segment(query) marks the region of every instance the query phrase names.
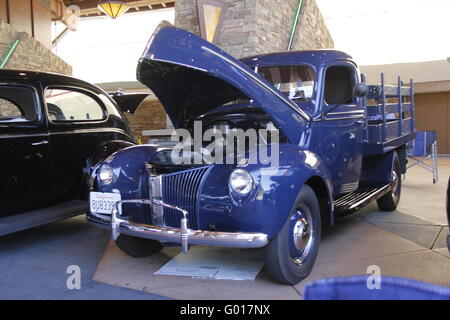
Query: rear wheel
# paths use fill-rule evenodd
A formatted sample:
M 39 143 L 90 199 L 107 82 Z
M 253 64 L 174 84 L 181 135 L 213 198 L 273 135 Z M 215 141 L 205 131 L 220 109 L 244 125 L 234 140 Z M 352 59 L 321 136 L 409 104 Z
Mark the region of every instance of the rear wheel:
M 142 238 L 135 237 L 123 234 L 121 234 L 115 242 L 120 249 L 127 254 L 133 257 L 145 257 L 155 253 L 159 252 L 163 247 L 159 241 Z
M 401 176 L 401 169 L 400 160 L 398 156 L 397 152 L 394 152 L 394 162 L 392 172 L 391 191 L 386 194 L 382 197 L 377 200 L 377 204 L 380 210 L 385 211 L 394 211 L 397 207 L 400 200 L 401 190 L 401 183 L 402 185 Z
M 265 265 L 268 272 L 273 279 L 284 284 L 296 284 L 308 276 L 313 267 L 318 251 L 321 234 L 321 221 L 319 203 L 317 197 L 314 192 L 309 186 L 305 185 L 302 188 L 298 196 L 294 207 L 283 227 L 275 237 L 271 239 L 266 249 Z

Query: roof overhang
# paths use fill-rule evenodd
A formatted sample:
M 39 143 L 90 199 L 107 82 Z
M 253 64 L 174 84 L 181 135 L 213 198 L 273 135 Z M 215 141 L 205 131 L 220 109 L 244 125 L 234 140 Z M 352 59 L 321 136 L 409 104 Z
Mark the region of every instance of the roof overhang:
M 168 8 L 172 8 L 175 4 L 175 0 L 143 0 L 137 1 L 125 0 L 121 0 L 131 8 L 126 12 L 128 13 L 139 12 L 143 11 L 163 9 Z M 98 7 L 99 0 L 64 0 L 64 3 L 67 7 L 71 5 L 76 5 L 80 7 L 81 11 L 80 18 L 89 17 L 100 16 L 105 15 Z

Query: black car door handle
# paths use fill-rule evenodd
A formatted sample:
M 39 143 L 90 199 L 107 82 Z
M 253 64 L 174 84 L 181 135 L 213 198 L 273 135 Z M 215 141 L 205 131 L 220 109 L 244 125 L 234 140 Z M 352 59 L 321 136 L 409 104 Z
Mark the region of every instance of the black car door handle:
M 47 140 L 42 140 L 44 141 L 36 142 L 31 144 L 32 146 L 36 146 L 48 144 L 49 141 Z

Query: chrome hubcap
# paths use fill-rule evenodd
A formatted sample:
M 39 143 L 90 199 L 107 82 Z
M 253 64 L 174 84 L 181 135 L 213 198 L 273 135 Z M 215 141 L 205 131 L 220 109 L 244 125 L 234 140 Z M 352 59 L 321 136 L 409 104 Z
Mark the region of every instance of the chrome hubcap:
M 295 247 L 298 250 L 303 250 L 307 245 L 309 241 L 311 232 L 310 231 L 310 227 L 306 219 L 302 218 L 301 218 L 299 219 L 298 219 L 294 226 L 293 235 L 293 239 Z
M 399 178 L 395 170 L 392 172 L 392 176 L 391 191 L 393 196 L 396 196 L 397 194 L 398 187 L 399 183 Z
M 308 255 L 314 239 L 313 235 L 312 220 L 310 212 L 308 208 L 299 208 L 296 212 L 291 221 L 292 231 L 291 235 L 292 239 L 291 250 L 291 254 L 295 263 L 298 264 L 302 264 L 306 259 Z

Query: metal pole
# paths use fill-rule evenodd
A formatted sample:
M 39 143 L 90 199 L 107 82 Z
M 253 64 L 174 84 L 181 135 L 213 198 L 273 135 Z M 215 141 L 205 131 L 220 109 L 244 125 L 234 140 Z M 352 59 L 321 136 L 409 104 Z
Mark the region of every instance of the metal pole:
M 20 41 L 19 40 L 15 40 L 13 44 L 6 55 L 6 56 L 3 60 L 0 65 L 0 69 L 3 69 L 5 65 L 6 65 L 16 48 Z
M 410 79 L 410 91 L 411 109 L 411 122 L 412 128 L 411 128 L 413 132 L 416 131 L 415 128 L 415 108 L 414 103 L 415 105 L 414 98 L 414 86 L 413 79 Z
M 398 76 L 398 86 L 399 112 L 399 135 L 402 136 L 403 132 L 403 100 L 402 91 L 403 83 L 401 80 L 400 76 Z
M 364 96 L 362 99 L 362 105 L 364 112 L 365 118 L 364 122 L 365 128 L 364 127 L 365 137 L 365 143 L 368 143 L 369 141 L 369 130 L 367 106 L 367 96 Z M 365 84 L 366 84 L 366 76 L 365 74 L 361 74 L 361 82 Z
M 67 27 L 62 31 L 62 32 L 58 34 L 56 38 L 52 41 L 52 45 L 54 49 L 58 44 L 66 35 L 69 30 Z
M 382 141 L 383 143 L 386 142 L 387 134 L 387 130 L 386 111 L 386 103 L 385 84 L 385 80 L 384 73 L 381 73 L 381 77 L 382 95 L 382 109 L 383 117 L 382 115 L 383 124 L 382 137 Z
M 291 32 L 287 49 L 289 51 L 291 51 L 292 46 L 294 37 L 297 29 L 298 23 L 299 18 L 302 6 L 302 0 L 299 0 L 297 9 L 293 25 L 292 24 Z
M 432 145 L 432 158 L 433 176 L 433 182 L 434 184 L 438 182 L 438 172 L 437 153 L 437 142 L 434 142 Z

